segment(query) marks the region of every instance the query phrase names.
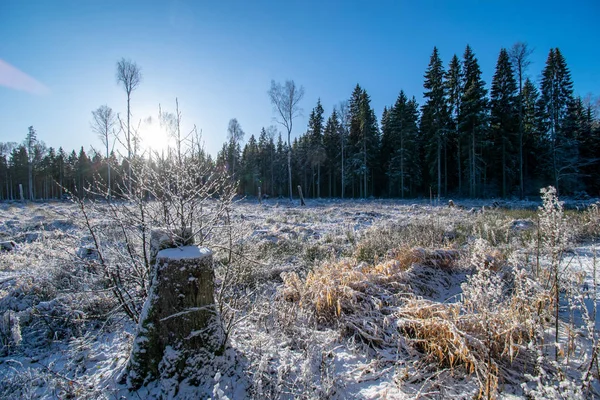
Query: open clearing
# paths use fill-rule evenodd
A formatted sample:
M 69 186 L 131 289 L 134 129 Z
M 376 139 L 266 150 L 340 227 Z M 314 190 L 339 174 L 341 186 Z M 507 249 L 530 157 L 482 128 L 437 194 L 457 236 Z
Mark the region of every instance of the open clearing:
M 228 226 L 214 232 L 209 242 L 214 244 L 218 294 L 229 333 L 228 349 L 212 363 L 199 369 L 194 380 L 154 382 L 133 393 L 119 379 L 127 362 L 136 327 L 115 304 L 110 292 L 98 288 L 89 236 L 78 208 L 71 203 L 0 204 L 0 241 L 15 241 L 15 250 L 0 252 L 0 312 L 3 316 L 0 368 L 0 397 L 11 398 L 262 398 L 470 398 L 481 396 L 512 398 L 590 398 L 599 396 L 597 365 L 592 362 L 597 351 L 598 321 L 594 314 L 598 296 L 594 276 L 599 223 L 597 209 L 565 212 L 560 234 L 568 238 L 557 265 L 560 274 L 559 343 L 556 348 L 552 306 L 552 255 L 538 219 L 537 202 L 501 203 L 499 208 L 486 208 L 491 202 L 459 202 L 463 207 L 433 206 L 424 201 L 309 201 L 307 207 L 291 206 L 286 201 L 268 200 L 262 205 L 246 200 L 234 204 Z M 109 225 L 101 211 L 90 215 L 95 226 Z M 560 355 L 555 363 L 555 347 Z

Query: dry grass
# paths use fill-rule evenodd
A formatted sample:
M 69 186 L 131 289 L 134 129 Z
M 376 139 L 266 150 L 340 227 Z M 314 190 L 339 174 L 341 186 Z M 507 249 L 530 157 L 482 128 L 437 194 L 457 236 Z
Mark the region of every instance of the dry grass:
M 419 298 L 414 294 L 411 269 L 417 266 L 425 266 L 450 272 L 459 270 L 460 253 L 456 250 L 443 249 L 403 248 L 388 252 L 388 261 L 374 264 L 359 263 L 349 260 L 324 265 L 310 272 L 303 281 L 296 273 L 285 274 L 282 295 L 285 300 L 295 303 L 303 309 L 312 312 L 318 324 L 337 325 L 343 334 L 357 337 L 370 346 L 397 348 L 400 343 L 419 353 L 422 366 L 434 366 L 438 369 L 453 369 L 458 368 L 475 377 L 480 387 L 479 396 L 495 396 L 500 381 L 511 381 L 511 375 L 507 371 L 524 371 L 534 363 L 527 345 L 539 335 L 539 323 L 550 302 L 546 292 L 535 283 L 524 270 L 512 270 L 508 268 L 501 254 L 497 251 L 480 243 L 474 254 L 464 254 L 468 259 L 466 265 L 477 270 L 463 286 L 464 295 L 460 302 L 449 304 Z M 499 277 L 510 275 L 509 284 Z
M 343 315 L 350 315 L 367 311 L 379 310 L 384 306 L 393 305 L 398 295 L 411 293 L 409 282 L 410 275 L 406 273 L 409 268 L 416 264 L 443 269 L 452 269 L 459 257 L 459 251 L 447 249 L 428 250 L 421 248 L 408 249 L 403 248 L 389 252 L 387 261 L 375 264 L 357 263 L 353 260 L 345 260 L 334 263 L 327 263 L 309 272 L 304 281 L 294 272 L 283 275 L 284 282 L 283 297 L 289 301 L 299 302 L 300 306 L 312 309 L 316 318 L 319 323 L 330 323 L 336 321 Z

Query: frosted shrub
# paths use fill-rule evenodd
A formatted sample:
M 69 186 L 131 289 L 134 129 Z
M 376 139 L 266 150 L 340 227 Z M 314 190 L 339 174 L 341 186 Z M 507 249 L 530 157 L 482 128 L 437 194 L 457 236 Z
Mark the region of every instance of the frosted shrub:
M 555 361 L 558 361 L 559 353 L 559 325 L 560 293 L 563 286 L 561 282 L 561 276 L 566 271 L 561 269 L 561 262 L 568 245 L 570 236 L 570 232 L 568 231 L 563 209 L 563 202 L 559 201 L 554 187 L 550 186 L 540 190 L 542 196 L 543 204 L 538 213 L 541 239 L 544 250 L 550 258 L 550 263 L 548 272 L 551 284 L 551 289 L 553 294 L 555 327 Z
M 184 246 L 193 244 L 210 245 L 216 229 L 224 226 L 224 220 L 236 191 L 237 185 L 227 175 L 216 170 L 206 158 L 204 152 L 196 147 L 193 141 L 195 130 L 184 136 L 181 131 L 181 114 L 177 108 L 175 113 L 160 112 L 160 121 L 167 134 L 175 139 L 175 147 L 162 154 L 154 154 L 149 160 L 136 157 L 129 160 L 130 166 L 129 175 L 119 177 L 123 183 L 119 188 L 121 193 L 118 199 L 107 196 L 108 188 L 99 178 L 85 191 L 87 199 L 76 199 L 90 237 L 90 248 L 97 256 L 95 260 L 88 260 L 90 267 L 100 275 L 123 311 L 132 320 L 137 322 L 144 301 L 148 293 L 153 268 L 150 251 L 150 231 L 156 227 L 164 228 L 176 246 Z
M 568 230 L 564 214 L 563 202 L 558 199 L 555 188 L 551 186 L 540 190 L 542 197 L 543 204 L 539 209 L 538 215 L 541 233 L 544 247 L 550 251 L 553 263 L 567 247 L 571 234 Z
M 467 282 L 461 285 L 463 292 L 463 302 L 471 311 L 480 312 L 495 312 L 503 299 L 503 286 L 502 281 L 498 274 L 489 268 L 491 257 L 489 254 L 491 250 L 484 239 L 477 239 L 474 245 L 474 249 L 471 258 L 472 265 L 476 268 L 476 272 L 467 278 Z

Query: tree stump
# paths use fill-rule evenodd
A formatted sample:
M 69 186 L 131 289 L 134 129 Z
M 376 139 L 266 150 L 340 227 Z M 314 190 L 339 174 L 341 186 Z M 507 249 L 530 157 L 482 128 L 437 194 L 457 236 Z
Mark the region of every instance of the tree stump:
M 160 250 L 156 255 L 156 262 L 149 294 L 141 313 L 136 337 L 134 341 L 127 372 L 127 382 L 130 389 L 135 390 L 152 380 L 175 378 L 180 381 L 190 375 L 217 354 L 222 353 L 224 342 L 223 330 L 214 300 L 214 275 L 212 253 L 209 249 L 192 246 Z M 157 232 L 155 238 L 161 237 Z
M 297 186 L 300 199 L 300 204 L 301 206 L 305 206 L 306 205 L 303 194 L 302 189 L 300 185 Z

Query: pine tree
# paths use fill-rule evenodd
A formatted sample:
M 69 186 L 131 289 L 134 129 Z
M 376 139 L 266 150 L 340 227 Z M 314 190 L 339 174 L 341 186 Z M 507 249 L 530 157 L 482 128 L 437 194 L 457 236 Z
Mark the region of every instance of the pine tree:
M 421 134 L 425 137 L 428 157 L 427 160 L 430 166 L 435 165 L 437 170 L 434 174 L 430 169 L 430 177 L 437 177 L 437 192 L 438 200 L 441 195 L 442 189 L 442 151 L 448 124 L 448 113 L 445 95 L 445 89 L 443 81 L 444 75 L 443 65 L 437 47 L 434 48 L 425 76 L 424 88 L 427 90 L 424 93 L 425 103 L 422 108 L 421 128 Z
M 464 90 L 464 80 L 462 67 L 459 59 L 455 53 L 448 67 L 445 77 L 445 87 L 447 92 L 448 110 L 451 122 L 451 128 L 449 131 L 449 144 L 453 145 L 455 150 L 456 176 L 458 187 L 458 193 L 462 196 L 462 157 L 461 152 L 463 145 L 463 141 L 461 137 L 459 128 L 460 120 L 460 111 L 462 98 Z
M 340 122 L 335 108 L 326 123 L 323 136 L 323 144 L 326 156 L 326 162 L 328 173 L 328 195 L 331 197 L 337 194 L 337 184 L 336 173 L 340 164 L 338 156 L 341 149 L 341 136 L 340 138 L 341 129 Z
M 543 148 L 544 142 L 538 130 L 538 110 L 537 106 L 539 97 L 539 93 L 536 87 L 528 77 L 523 85 L 522 96 L 522 122 L 523 144 L 522 148 L 523 154 L 523 173 L 525 182 L 533 182 L 534 175 L 539 172 L 539 168 L 541 157 L 544 153 Z M 536 185 L 527 184 L 526 187 L 536 186 L 541 187 L 541 182 Z
M 358 191 L 359 197 L 365 198 L 369 196 L 369 185 L 372 194 L 374 187 L 374 173 L 377 169 L 377 162 L 379 154 L 379 131 L 376 116 L 370 104 L 370 95 L 357 84 L 352 94 L 349 104 L 348 162 L 350 171 L 353 175 L 352 188 L 353 197 L 356 193 L 355 178 L 358 185 Z
M 569 107 L 573 101 L 573 85 L 568 67 L 564 58 L 558 48 L 550 50 L 542 76 L 539 104 L 541 115 L 541 127 L 547 135 L 550 153 L 549 157 L 550 163 L 549 167 L 554 184 L 559 193 L 562 186 L 568 185 L 577 169 L 578 157 L 576 150 L 576 143 L 571 136 L 565 125 L 569 111 Z
M 587 104 L 580 99 L 582 111 L 579 137 L 580 147 L 580 154 L 583 164 L 581 170 L 583 177 L 583 182 L 586 190 L 590 195 L 597 196 L 600 190 L 600 123 L 594 110 L 588 99 Z
M 476 196 L 482 192 L 478 187 L 478 182 L 485 181 L 485 166 L 481 156 L 482 137 L 484 136 L 487 126 L 487 104 L 485 84 L 481 77 L 481 71 L 477 60 L 471 48 L 467 45 L 463 58 L 464 84 L 464 91 L 461 102 L 460 109 L 460 129 L 462 135 L 469 138 L 468 150 L 469 172 L 469 192 L 470 196 Z
M 380 160 L 381 167 L 385 173 L 384 187 L 388 196 L 392 196 L 392 192 L 391 188 L 392 184 L 392 180 L 390 166 L 390 162 L 395 149 L 396 141 L 394 135 L 396 133 L 392 127 L 391 113 L 385 105 L 381 119 L 381 137 Z
M 312 176 L 311 180 L 312 184 L 312 190 L 313 196 L 320 197 L 321 179 L 321 165 L 326 161 L 326 156 L 323 144 L 323 123 L 324 119 L 323 115 L 324 111 L 319 98 L 317 104 L 310 113 L 308 125 L 308 131 L 310 152 L 309 161 L 311 168 Z
M 514 149 L 518 128 L 519 117 L 517 103 L 517 87 L 510 62 L 508 53 L 506 49 L 501 49 L 492 82 L 490 100 L 490 117 L 492 146 L 494 147 L 493 151 L 488 154 L 488 162 L 492 163 L 492 171 L 496 171 L 501 170 L 501 188 L 502 198 L 508 195 L 509 178 L 510 170 L 514 163 Z M 501 149 L 499 162 L 493 159 L 499 147 Z M 499 165 L 500 168 L 495 168 Z
M 524 149 L 525 145 L 524 140 L 524 109 L 523 94 L 525 75 L 527 69 L 530 64 L 529 57 L 532 53 L 532 49 L 528 47 L 527 43 L 517 42 L 512 47 L 509 54 L 514 72 L 515 72 L 518 84 L 518 117 L 519 125 L 518 129 L 519 133 L 519 186 L 520 198 L 523 199 L 524 195 L 524 181 L 525 177 L 524 166 Z
M 240 186 L 245 195 L 256 195 L 257 191 L 257 186 L 260 180 L 259 167 L 259 149 L 254 135 L 251 135 L 243 150 L 240 163 L 240 170 L 239 174 L 240 178 Z

